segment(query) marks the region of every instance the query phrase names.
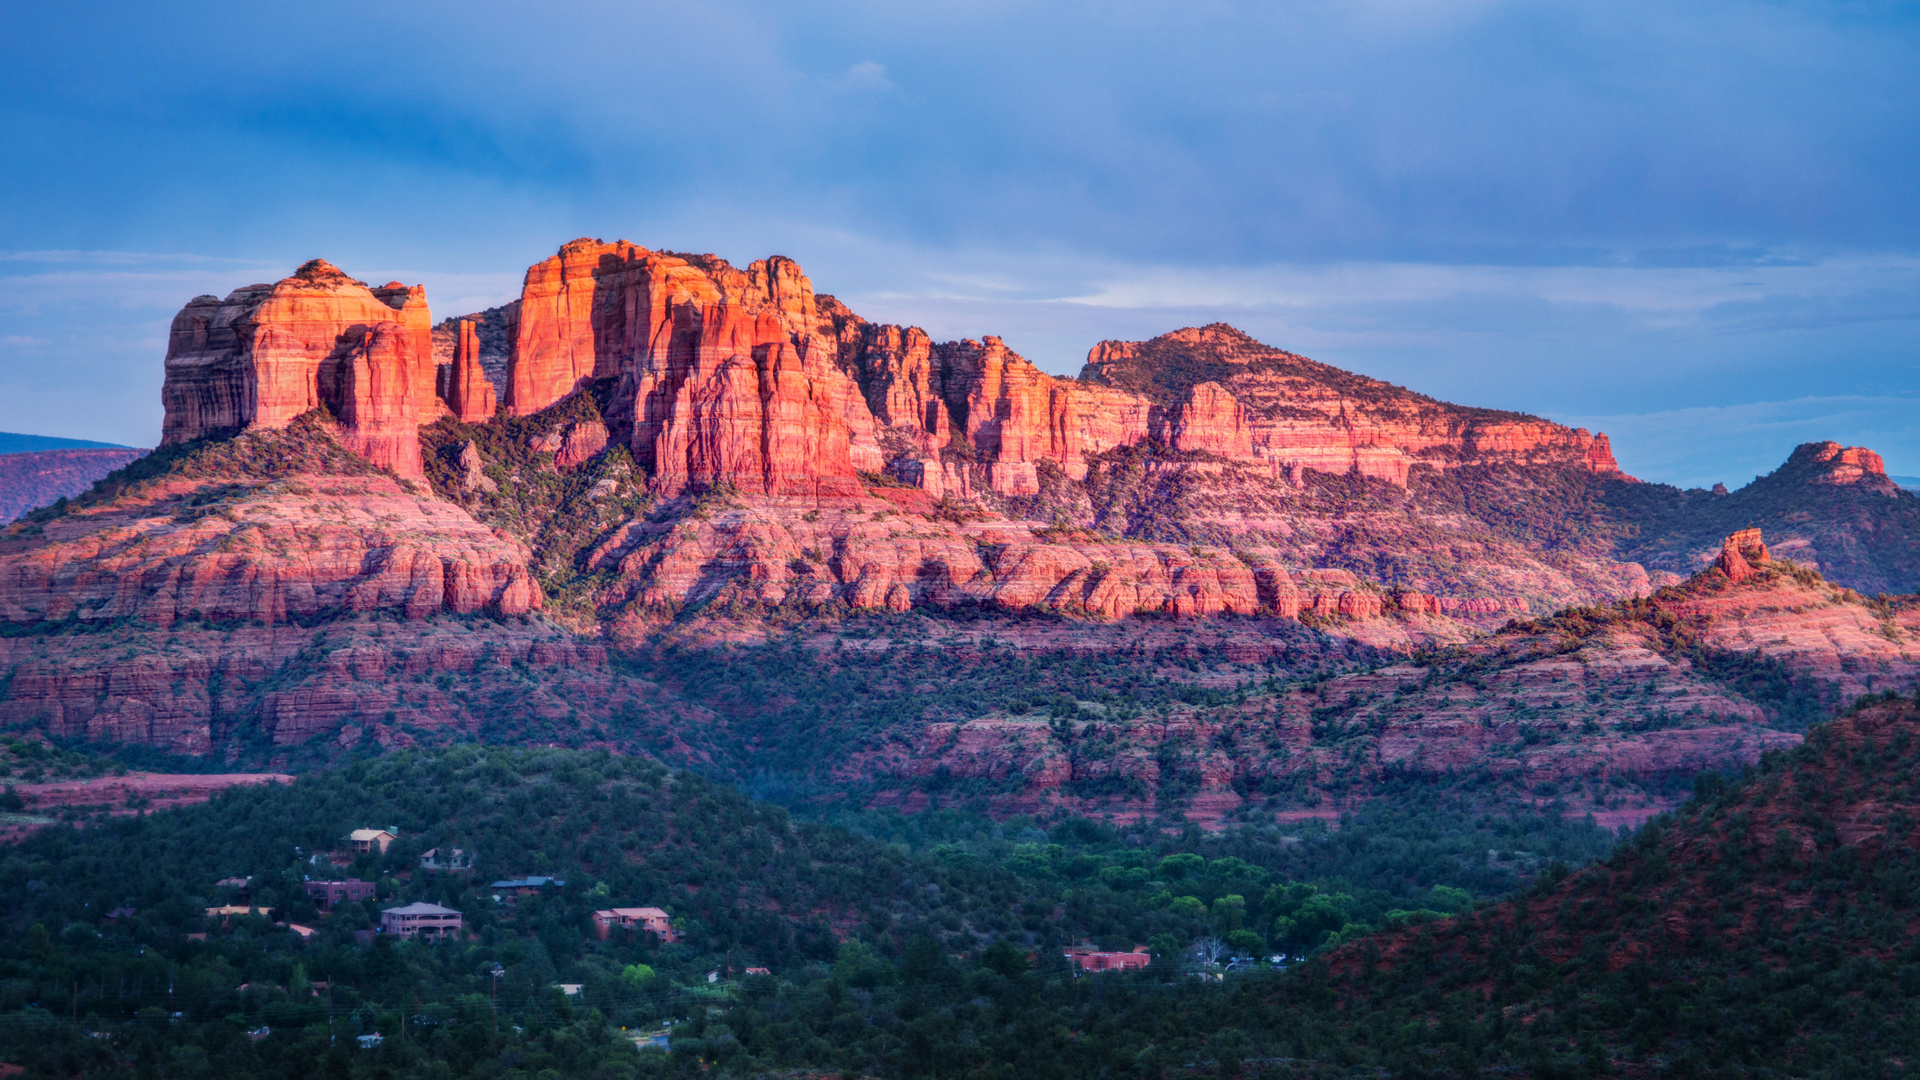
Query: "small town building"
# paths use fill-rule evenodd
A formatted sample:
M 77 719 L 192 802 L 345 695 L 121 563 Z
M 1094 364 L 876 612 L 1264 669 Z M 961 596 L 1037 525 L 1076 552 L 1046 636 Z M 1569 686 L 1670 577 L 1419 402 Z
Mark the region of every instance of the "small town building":
M 204 909 L 207 919 L 218 919 L 222 930 L 231 929 L 234 918 L 255 915 L 273 919 L 276 914 L 273 910 L 254 907 L 247 905 L 223 905 Z
M 398 837 L 393 831 L 382 829 L 357 829 L 349 835 L 351 850 L 357 854 L 365 854 L 377 851 L 383 854 Z
M 629 936 L 636 932 L 653 934 L 666 944 L 678 941 L 678 936 L 671 926 L 668 913 L 656 907 L 606 909 L 593 912 L 594 933 L 598 939 L 606 940 L 620 930 Z
M 517 879 L 505 879 L 493 882 L 490 887 L 497 900 L 503 900 L 510 904 L 514 903 L 519 897 L 538 894 L 547 888 L 560 889 L 565 887 L 565 880 L 544 876 L 530 876 Z
M 769 968 L 756 966 L 746 968 L 744 974 L 751 976 L 771 976 L 771 972 Z
M 392 937 L 437 940 L 459 935 L 464 927 L 460 911 L 425 902 L 417 902 L 401 907 L 383 909 L 381 915 L 381 931 Z
M 1151 956 L 1143 946 L 1128 952 L 1108 952 L 1079 947 L 1065 950 L 1065 954 L 1079 971 L 1090 973 L 1121 970 L 1144 969 L 1151 963 Z
M 425 851 L 420 858 L 420 868 L 425 871 L 434 872 L 467 873 L 472 871 L 476 854 L 459 848 L 437 847 Z
M 304 881 L 303 886 L 306 895 L 314 900 L 318 909 L 324 913 L 332 913 L 342 902 L 371 900 L 376 892 L 374 883 L 355 879 L 322 881 Z

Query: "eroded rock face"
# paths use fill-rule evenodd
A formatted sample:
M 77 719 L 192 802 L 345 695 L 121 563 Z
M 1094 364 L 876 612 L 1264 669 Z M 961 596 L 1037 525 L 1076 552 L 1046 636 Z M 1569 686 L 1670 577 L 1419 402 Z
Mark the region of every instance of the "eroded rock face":
M 378 464 L 410 478 L 422 476 L 416 428 L 433 413 L 435 370 L 432 354 L 432 326 L 423 287 L 392 283 L 373 290 L 318 258 L 277 284 L 244 286 L 223 299 L 205 295 L 190 301 L 174 320 L 165 363 L 163 445 L 180 444 L 205 436 L 232 434 L 251 427 L 282 428 L 306 412 L 325 405 L 343 424 L 343 442 Z
M 325 737 L 346 748 L 365 740 L 392 750 L 407 747 L 418 730 L 472 730 L 481 722 L 474 705 L 504 691 L 524 718 L 557 720 L 576 710 L 603 710 L 611 700 L 605 648 L 556 636 L 551 629 L 533 624 L 444 620 L 301 627 L 289 624 L 215 631 L 179 624 L 161 640 L 129 628 L 48 639 L 0 638 L 0 668 L 10 679 L 11 693 L 0 705 L 0 723 L 32 723 L 56 738 L 153 745 L 177 754 L 217 753 L 243 724 L 282 747 Z M 536 686 L 519 677 L 516 666 L 546 673 Z
M 1145 342 L 1103 342 L 1093 350 L 1081 379 L 1062 379 L 1042 372 L 995 337 L 936 344 L 919 328 L 870 324 L 831 298 L 818 296 L 797 265 L 778 256 L 738 269 L 715 257 L 659 253 L 626 242 L 574 241 L 529 270 L 519 306 L 507 404 L 527 416 L 598 378 L 618 381 L 608 419 L 665 495 L 725 483 L 756 493 L 846 495 L 858 472 L 884 470 L 937 496 L 967 494 L 975 482 L 1007 497 L 1036 494 L 1046 468 L 1080 480 L 1094 454 L 1155 439 L 1174 449 L 1254 464 L 1298 482 L 1302 469 L 1361 473 L 1404 485 L 1415 464 L 1445 468 L 1462 463 L 1548 464 L 1618 475 L 1606 437 L 1518 414 L 1456 407 L 1263 345 L 1225 325 L 1185 329 Z
M 416 619 L 442 613 L 524 614 L 541 606 L 541 591 L 527 570 L 528 550 L 477 523 L 457 506 L 410 492 L 386 476 L 339 477 L 299 476 L 256 486 L 181 479 L 155 483 L 114 503 L 50 521 L 40 533 L 9 536 L 0 543 L 0 620 L 21 625 L 74 619 L 83 624 L 135 619 L 164 628 L 184 619 L 257 621 L 266 624 L 384 610 Z
M 1253 457 L 1287 473 L 1304 467 L 1330 473 L 1357 472 L 1405 486 L 1410 468 L 1419 463 L 1442 469 L 1465 463 L 1573 465 L 1601 474 L 1620 474 L 1606 437 L 1520 414 L 1455 406 L 1261 344 L 1232 326 L 1214 324 L 1180 330 L 1143 342 L 1102 341 L 1091 350 L 1081 379 L 1138 393 L 1178 416 L 1174 428 L 1191 427 L 1194 446 L 1232 458 Z M 1233 398 L 1248 437 L 1245 445 L 1221 396 Z
M 1733 533 L 1726 538 L 1715 564 L 1727 577 L 1736 582 L 1744 581 L 1756 573 L 1755 565 L 1770 562 L 1770 556 L 1764 543 L 1759 529 L 1746 529 Z
M 881 468 L 870 411 L 856 382 L 835 363 L 838 349 L 831 322 L 822 322 L 809 281 L 790 260 L 773 257 L 740 270 L 715 257 L 662 254 L 630 244 L 577 240 L 527 273 L 510 370 L 510 407 L 520 416 L 543 409 L 591 379 L 614 379 L 607 417 L 615 438 L 623 439 L 662 495 L 725 486 L 754 494 L 851 495 L 860 490 L 856 472 Z
M 473 320 L 461 319 L 457 325 L 455 345 L 451 362 L 440 369 L 440 395 L 452 416 L 465 422 L 474 423 L 483 422 L 492 417 L 497 407 L 495 392 L 481 365 L 481 346 Z
M 1843 447 L 1836 441 L 1800 444 L 1789 457 L 1786 468 L 1815 469 L 1811 482 L 1838 485 L 1856 485 L 1891 495 L 1899 493 L 1899 486 L 1886 476 L 1884 462 L 1879 454 L 1865 447 Z

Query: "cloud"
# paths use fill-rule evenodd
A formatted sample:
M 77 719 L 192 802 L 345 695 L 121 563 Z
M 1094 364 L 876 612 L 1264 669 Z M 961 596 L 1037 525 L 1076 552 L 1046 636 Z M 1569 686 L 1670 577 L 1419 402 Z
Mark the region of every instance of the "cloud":
M 1465 403 L 1624 418 L 1777 400 L 1899 397 L 1920 360 L 1915 267 L 1920 240 L 1920 14 L 1909 5 L 1810 5 L 1741 0 L 1555 5 L 1509 0 L 1374 0 L 1296 3 L 988 0 L 797 5 L 761 0 L 593 0 L 547 9 L 495 0 L 427 0 L 382 11 L 380 34 L 340 4 L 274 5 L 208 0 L 191 21 L 156 6 L 111 0 L 82 22 L 54 8 L 23 9 L 0 38 L 0 244 L 0 306 L 8 334 L 41 339 L 32 363 L 0 363 L 0 382 L 47 393 L 0 404 L 0 424 L 61 423 L 108 442 L 152 441 L 118 426 L 157 424 L 155 341 L 186 297 L 277 277 L 317 254 L 365 279 L 423 281 L 440 316 L 511 298 L 524 267 L 580 234 L 749 259 L 780 251 L 867 314 L 923 322 L 943 337 L 998 333 L 1054 371 L 1076 371 L 1090 343 L 1221 318 L 1309 355 Z M 1702 439 L 1674 474 L 1731 469 L 1738 447 Z M 1884 430 L 1890 459 L 1906 436 L 1869 409 L 1825 418 Z M 1702 414 L 1693 420 L 1738 436 L 1744 413 Z M 58 385 L 92 406 L 59 406 Z
M 899 89 L 887 75 L 887 70 L 884 65 L 870 61 L 864 61 L 851 66 L 841 80 L 841 86 L 852 91 L 883 92 Z

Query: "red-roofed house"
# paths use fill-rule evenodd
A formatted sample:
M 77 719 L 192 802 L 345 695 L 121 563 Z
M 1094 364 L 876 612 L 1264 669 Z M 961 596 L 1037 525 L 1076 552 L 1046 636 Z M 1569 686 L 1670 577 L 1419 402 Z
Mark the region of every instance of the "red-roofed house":
M 1099 972 L 1147 968 L 1151 961 L 1151 956 L 1143 946 L 1130 952 L 1104 952 L 1089 948 L 1077 948 L 1065 949 L 1066 956 L 1083 972 Z
M 656 935 L 662 942 L 671 943 L 678 940 L 678 936 L 671 926 L 669 916 L 664 910 L 654 907 L 618 908 L 595 911 L 593 917 L 596 937 L 603 940 L 608 938 L 616 928 L 630 933 L 636 930 Z

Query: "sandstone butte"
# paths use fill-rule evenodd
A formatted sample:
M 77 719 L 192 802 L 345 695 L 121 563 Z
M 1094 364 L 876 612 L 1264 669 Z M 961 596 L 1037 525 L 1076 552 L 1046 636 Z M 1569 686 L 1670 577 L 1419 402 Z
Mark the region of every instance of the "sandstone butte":
M 515 416 L 531 416 L 598 379 L 613 383 L 607 414 L 611 440 L 627 445 L 658 495 L 725 485 L 754 495 L 859 495 L 861 472 L 885 472 L 937 496 L 970 496 L 977 481 L 1003 495 L 1037 494 L 1046 468 L 1083 479 L 1089 455 L 1144 442 L 1262 468 L 1298 483 L 1304 470 L 1372 475 L 1404 486 L 1417 463 L 1443 469 L 1466 463 L 1556 464 L 1618 475 L 1607 438 L 1524 415 L 1454 406 L 1263 345 L 1225 325 L 1182 330 L 1142 343 L 1108 341 L 1095 345 L 1078 380 L 1048 376 L 994 337 L 936 344 L 919 328 L 871 324 L 815 290 L 796 264 L 778 256 L 738 269 L 713 256 L 677 255 L 582 239 L 528 270 L 520 300 L 503 312 L 509 350 L 502 401 Z M 446 414 L 477 423 L 496 408 L 473 326 L 460 322 L 449 364 L 435 363 L 433 330 L 423 287 L 369 286 L 316 259 L 285 280 L 192 300 L 174 320 L 166 361 L 164 445 L 256 427 L 275 428 L 321 406 L 338 418 L 345 444 L 404 477 L 422 475 L 416 428 Z
M 1531 467 L 1623 481 L 1605 437 L 1516 414 L 1456 407 L 1262 345 L 1224 325 L 1095 346 L 1080 379 L 1048 376 L 995 338 L 935 344 L 923 330 L 863 321 L 778 257 L 737 269 L 718 259 L 581 239 L 529 270 L 518 302 L 433 326 L 422 288 L 368 287 L 318 259 L 283 281 L 191 301 L 175 321 L 167 357 L 165 444 L 240 433 L 234 455 L 274 459 L 278 438 L 334 440 L 372 465 L 164 475 L 0 541 L 0 619 L 15 625 L 135 626 L 91 637 L 0 639 L 11 691 L 0 720 L 43 723 L 58 735 L 149 742 L 199 753 L 229 738 L 220 718 L 248 717 L 280 744 L 325 735 L 406 743 L 406 725 L 476 724 L 472 703 L 425 682 L 434 673 L 468 672 L 479 685 L 516 687 L 505 665 L 539 661 L 566 673 L 528 705 L 547 718 L 614 701 L 602 647 L 509 620 L 492 631 L 435 627 L 439 615 L 523 616 L 546 604 L 527 542 L 475 519 L 496 489 L 472 437 L 433 442 L 453 474 L 425 492 L 422 425 L 495 422 L 593 492 L 651 499 L 656 512 L 613 519 L 567 561 L 601 582 L 576 628 L 633 643 L 685 609 L 813 612 L 964 608 L 1118 619 L 1137 613 L 1248 616 L 1237 663 L 1272 660 L 1259 620 L 1305 618 L 1372 646 L 1463 643 L 1531 607 L 1521 592 L 1553 607 L 1651 591 L 1641 567 L 1565 552 L 1549 554 L 1387 506 L 1367 526 L 1413 550 L 1441 535 L 1461 573 L 1391 589 L 1324 562 L 1365 514 L 1273 514 L 1314 473 L 1354 474 L 1405 486 L 1420 468 Z M 1169 543 L 1028 520 L 1062 479 L 1087 478 L 1132 446 L 1152 449 L 1147 475 L 1212 477 L 1239 487 L 1195 488 L 1217 506 L 1250 501 L 1270 508 L 1218 510 L 1236 542 Z M 1854 686 L 1853 649 L 1886 659 L 1850 607 L 1803 663 Z M 1872 451 L 1809 443 L 1794 458 L 1835 486 L 1889 484 Z M 1696 727 L 1687 734 L 1630 733 L 1618 751 L 1651 759 L 1694 752 L 1658 746 L 1764 743 Z M 1777 578 L 1758 544 L 1734 538 L 1720 556 L 1722 576 L 1742 587 Z M 1686 700 L 1745 724 L 1753 708 L 1701 683 Z M 1613 660 L 1626 672 L 1672 664 L 1623 639 Z M 1460 726 L 1456 760 L 1507 730 Z M 374 641 L 351 622 L 367 612 L 406 620 Z M 167 649 L 149 649 L 137 626 L 170 627 Z
M 1261 345 L 1223 325 L 1179 332 L 1147 343 L 1097 345 L 1080 380 L 1048 376 L 994 337 L 937 344 L 918 328 L 871 324 L 815 290 L 796 264 L 778 256 L 738 269 L 715 257 L 655 252 L 624 242 L 575 241 L 528 270 L 519 302 L 442 326 L 439 354 L 423 288 L 391 284 L 375 289 L 316 259 L 283 281 L 191 301 L 175 320 L 166 361 L 164 444 L 286 425 L 318 408 L 332 414 L 341 443 L 404 478 L 423 477 L 418 427 L 444 416 L 483 422 L 496 410 L 478 330 L 496 333 L 508 343 L 501 408 L 531 417 L 590 386 L 601 389 L 605 418 L 552 434 L 559 467 L 577 467 L 609 445 L 625 445 L 656 498 L 720 489 L 772 501 L 759 507 L 787 537 L 745 542 L 773 558 L 746 571 L 764 586 L 783 585 L 787 552 L 835 542 L 795 526 L 801 509 L 777 500 L 862 500 L 878 476 L 939 498 L 1037 494 L 1044 476 L 1087 477 L 1090 457 L 1142 442 L 1300 482 L 1305 469 L 1357 472 L 1405 484 L 1412 462 L 1444 468 L 1464 462 L 1552 463 L 1617 475 L 1604 439 L 1528 417 L 1453 407 Z M 1527 607 L 1513 595 L 1382 597 L 1364 588 L 1316 589 L 1309 577 L 1228 555 L 1141 544 L 1034 545 L 1032 528 L 945 529 L 943 543 L 857 547 L 869 557 L 836 560 L 831 575 L 793 584 L 814 603 L 826 595 L 857 608 L 987 599 L 1003 607 L 1045 606 L 1111 618 L 1146 609 L 1200 615 L 1258 612 L 1367 617 L 1396 602 L 1424 615 L 1487 617 Z M 630 599 L 677 604 L 699 599 L 742 536 L 635 551 L 650 535 L 638 522 L 592 554 L 594 566 L 619 566 Z M 1210 375 L 1197 383 L 1140 374 L 1153 365 Z M 1544 594 L 1588 595 L 1569 581 Z
M 208 295 L 193 298 L 173 320 L 165 363 L 163 447 L 252 428 L 282 429 L 302 414 L 324 407 L 340 422 L 342 442 L 369 460 L 404 477 L 422 477 L 417 427 L 435 418 L 437 370 L 433 362 L 432 325 L 423 286 L 408 287 L 396 282 L 374 289 L 316 258 L 279 283 L 245 286 L 222 299 Z

